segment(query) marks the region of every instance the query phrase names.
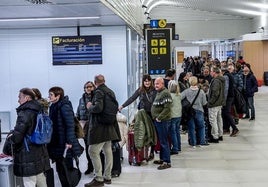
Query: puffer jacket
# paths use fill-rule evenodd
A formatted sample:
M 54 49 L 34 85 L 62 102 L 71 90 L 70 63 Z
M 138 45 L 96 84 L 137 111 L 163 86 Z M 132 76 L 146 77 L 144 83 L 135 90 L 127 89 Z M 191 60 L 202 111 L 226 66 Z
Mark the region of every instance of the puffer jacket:
M 52 104 L 49 109 L 49 115 L 51 119 L 53 122 L 53 130 L 51 142 L 48 145 L 48 150 L 50 158 L 53 160 L 53 159 L 62 158 L 65 148 L 66 144 L 71 144 L 72 148 L 71 149 L 67 151 L 67 158 L 71 158 L 73 157 L 80 156 L 82 153 L 82 148 L 78 141 L 78 140 L 75 134 L 75 129 L 74 114 L 72 105 L 68 98 L 68 96 L 65 96 L 65 97 L 57 102 Z
M 96 144 L 108 141 L 120 141 L 121 139 L 119 127 L 116 119 L 113 124 L 102 124 L 98 121 L 99 117 L 99 115 L 103 110 L 104 107 L 107 107 L 109 109 L 109 105 L 104 105 L 106 99 L 110 97 L 105 97 L 105 93 L 108 94 L 112 95 L 114 98 L 115 96 L 114 92 L 110 89 L 104 84 L 101 84 L 103 85 L 98 86 L 94 92 L 94 95 L 92 100 L 92 104 L 89 108 L 89 127 L 87 135 L 87 141 L 89 145 Z
M 258 83 L 256 77 L 255 78 L 254 74 L 250 73 L 248 75 L 244 75 L 243 73 L 243 92 L 246 97 L 253 97 L 255 92 L 258 92 Z
M 26 134 L 30 135 L 34 129 L 36 124 L 36 120 L 37 114 L 41 109 L 41 105 L 35 100 L 31 100 L 21 105 L 17 109 L 17 119 L 16 124 L 14 130 L 10 139 L 15 143 L 14 160 L 14 175 L 21 177 L 27 177 L 36 175 L 41 173 L 49 169 L 50 169 L 50 164 L 47 150 L 46 145 L 40 145 L 34 144 L 28 141 L 29 152 L 27 150 L 24 141 Z

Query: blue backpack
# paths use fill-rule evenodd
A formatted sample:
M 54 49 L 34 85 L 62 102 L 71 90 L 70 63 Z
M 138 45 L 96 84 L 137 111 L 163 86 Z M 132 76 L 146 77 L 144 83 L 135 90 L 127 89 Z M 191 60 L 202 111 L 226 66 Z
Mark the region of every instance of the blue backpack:
M 53 129 L 53 124 L 50 118 L 47 114 L 43 112 L 39 112 L 37 115 L 37 120 L 35 128 L 31 135 L 27 135 L 27 139 L 31 140 L 29 141 L 35 144 L 46 144 L 50 143 L 52 135 Z

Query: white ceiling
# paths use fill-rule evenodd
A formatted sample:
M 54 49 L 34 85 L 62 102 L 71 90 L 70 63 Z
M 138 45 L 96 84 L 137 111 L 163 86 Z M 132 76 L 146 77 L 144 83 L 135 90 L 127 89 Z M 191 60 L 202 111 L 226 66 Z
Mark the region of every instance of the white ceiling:
M 181 9 L 186 9 L 190 10 L 194 12 L 196 11 L 201 12 L 205 14 L 210 13 L 222 15 L 226 15 L 234 17 L 248 18 L 252 18 L 255 16 L 249 12 L 256 14 L 266 13 L 268 9 L 268 0 L 140 0 L 146 7 L 146 11 L 150 13 L 154 12 L 155 13 L 156 9 L 154 8 L 158 8 L 157 12 L 161 8 L 166 10 L 166 7 L 178 8 L 178 14 Z M 165 15 L 170 15 L 170 11 L 165 11 Z M 244 11 L 248 11 L 248 14 L 244 12 Z
M 0 0 L 0 29 L 11 28 L 24 28 L 47 27 L 59 27 L 82 26 L 109 25 L 125 25 L 124 21 L 108 8 L 99 0 L 47 0 L 53 2 L 50 4 L 33 4 L 24 0 Z M 152 19 L 157 18 L 166 18 L 169 22 L 173 22 L 179 24 L 183 21 L 223 20 L 232 19 L 252 19 L 255 17 L 261 15 L 246 14 L 241 11 L 255 11 L 256 14 L 267 12 L 268 9 L 266 7 L 268 0 L 118 0 L 123 7 L 126 3 L 133 4 L 150 13 L 149 15 Z M 67 18 L 75 17 L 77 19 L 65 20 L 42 20 L 40 19 L 53 18 Z M 87 19 L 77 18 L 78 17 L 99 17 L 95 19 Z M 263 4 L 261 8 L 257 8 L 256 4 Z M 147 6 L 147 8 L 141 8 L 142 4 Z M 111 2 L 114 0 L 107 0 L 104 2 Z M 29 18 L 33 18 L 37 20 L 29 20 Z M 22 19 L 20 20 L 13 20 L 11 19 Z M 149 22 L 146 19 L 145 22 Z
M 24 0 L 0 0 L 0 29 L 9 28 L 24 28 L 47 27 L 58 27 L 81 26 L 108 25 L 125 25 L 125 22 L 109 9 L 105 6 L 98 0 L 48 0 L 54 3 L 48 4 L 33 4 Z M 82 19 L 82 18 L 66 20 L 48 20 L 45 18 L 65 18 L 68 17 L 68 18 L 75 17 L 100 17 L 95 19 Z M 22 19 L 20 20 L 11 20 L 13 19 Z M 29 20 L 28 18 L 34 18 Z

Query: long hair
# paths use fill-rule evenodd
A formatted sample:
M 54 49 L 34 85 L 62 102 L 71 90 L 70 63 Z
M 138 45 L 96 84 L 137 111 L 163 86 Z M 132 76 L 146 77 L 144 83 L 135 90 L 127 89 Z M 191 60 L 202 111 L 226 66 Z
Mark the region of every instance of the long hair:
M 154 88 L 151 76 L 148 74 L 144 74 L 142 78 L 142 82 L 140 88 L 140 92 L 146 92 L 146 91 L 154 89 Z M 144 81 L 146 80 L 151 81 L 150 87 L 148 88 L 147 89 L 144 85 Z

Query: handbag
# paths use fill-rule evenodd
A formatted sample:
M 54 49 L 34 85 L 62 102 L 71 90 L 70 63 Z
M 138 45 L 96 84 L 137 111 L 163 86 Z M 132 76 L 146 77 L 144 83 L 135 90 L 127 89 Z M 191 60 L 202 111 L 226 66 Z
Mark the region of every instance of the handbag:
M 183 120 L 189 121 L 194 115 L 195 117 L 195 110 L 192 108 L 194 107 L 192 107 L 196 100 L 200 92 L 200 87 L 198 91 L 198 92 L 194 99 L 192 103 L 191 104 L 187 98 L 186 96 L 181 102 L 182 106 L 182 116 Z
M 67 168 L 69 167 L 67 166 L 65 161 L 64 160 L 66 156 L 68 148 L 67 147 L 64 151 L 63 158 L 63 167 L 65 171 L 66 176 L 66 180 L 67 179 L 69 184 L 74 187 L 77 186 L 80 181 L 81 177 L 81 172 L 79 166 L 79 161 L 78 157 L 74 157 L 76 167 L 71 168 Z

